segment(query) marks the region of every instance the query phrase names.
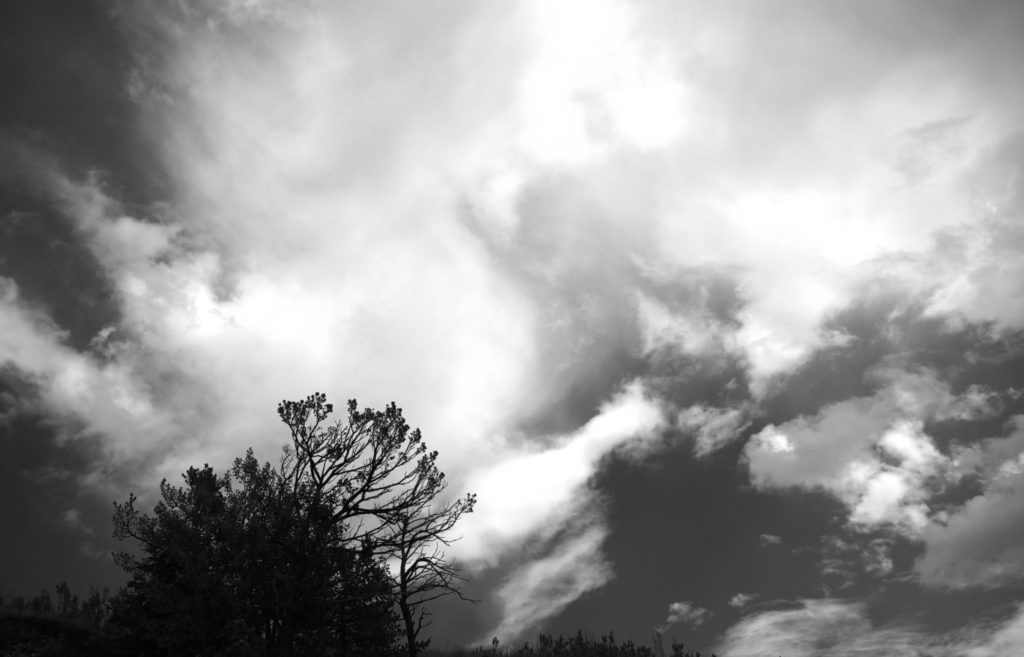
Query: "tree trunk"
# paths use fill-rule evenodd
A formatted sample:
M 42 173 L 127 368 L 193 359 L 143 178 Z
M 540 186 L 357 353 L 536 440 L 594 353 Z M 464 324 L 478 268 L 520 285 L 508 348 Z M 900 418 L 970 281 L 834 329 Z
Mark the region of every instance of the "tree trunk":
M 405 628 L 409 657 L 417 657 L 418 653 L 417 633 L 413 615 L 413 611 L 403 596 L 399 603 Z

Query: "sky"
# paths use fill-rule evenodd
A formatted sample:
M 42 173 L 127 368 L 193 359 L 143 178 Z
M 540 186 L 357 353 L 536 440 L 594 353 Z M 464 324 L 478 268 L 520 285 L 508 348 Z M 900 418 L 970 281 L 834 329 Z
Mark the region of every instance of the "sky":
M 158 482 L 204 462 L 223 470 L 251 445 L 260 459 L 275 461 L 289 436 L 275 414 L 277 402 L 323 391 L 334 403 L 397 404 L 439 457 L 453 496 L 474 491 L 480 500 L 452 548 L 476 605 L 451 600 L 435 606 L 434 646 L 533 640 L 537 632 L 592 632 L 647 642 L 654 631 L 722 655 L 1002 655 L 1024 644 L 1024 39 L 1024 6 L 1016 2 L 619 1 L 613 0 L 386 2 L 17 0 L 0 21 L 0 584 L 5 594 L 31 594 L 65 579 L 78 590 L 125 581 L 110 559 L 112 502 L 136 491 L 144 506 L 155 502 Z

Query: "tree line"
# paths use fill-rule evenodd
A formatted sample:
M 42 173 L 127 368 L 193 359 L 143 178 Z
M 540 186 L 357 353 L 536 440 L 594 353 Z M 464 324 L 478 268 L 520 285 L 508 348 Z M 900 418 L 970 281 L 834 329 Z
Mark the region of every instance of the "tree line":
M 82 597 L 73 592 L 66 580 L 57 584 L 53 594 L 44 588 L 38 595 L 27 598 L 21 595 L 9 597 L 0 592 L 0 611 L 7 615 L 46 617 L 56 618 L 86 627 L 99 628 L 103 626 L 108 617 L 112 597 L 109 589 L 101 589 L 91 588 L 88 594 Z

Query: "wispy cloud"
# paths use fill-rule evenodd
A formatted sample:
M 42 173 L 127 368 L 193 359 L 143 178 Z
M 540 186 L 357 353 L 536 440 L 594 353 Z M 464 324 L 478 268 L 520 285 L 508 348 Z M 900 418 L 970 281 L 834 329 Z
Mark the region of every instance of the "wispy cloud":
M 641 386 L 635 382 L 603 407 L 600 413 L 577 432 L 560 439 L 558 444 L 548 449 L 510 445 L 494 456 L 494 464 L 478 468 L 464 484 L 479 495 L 480 503 L 460 527 L 466 536 L 456 547 L 459 557 L 473 564 L 492 564 L 500 560 L 506 550 L 516 548 L 526 540 L 539 534 L 543 538 L 550 537 L 575 517 L 588 515 L 589 498 L 586 487 L 600 459 L 631 440 L 645 441 L 664 423 L 660 409 L 647 398 Z
M 675 625 L 680 624 L 688 625 L 692 627 L 698 626 L 704 623 L 712 614 L 709 610 L 694 604 L 688 601 L 678 601 L 670 604 L 668 610 L 668 614 L 662 625 L 658 626 L 655 630 L 660 634 L 664 633 Z
M 498 626 L 484 635 L 481 640 L 494 636 L 509 638 L 517 638 L 540 622 L 554 615 L 583 595 L 605 584 L 613 575 L 611 566 L 604 557 L 601 546 L 608 532 L 600 523 L 588 525 L 584 522 L 583 530 L 557 542 L 550 551 L 514 570 L 496 593 L 502 612 L 502 619 Z
M 744 593 L 740 592 L 732 596 L 729 600 L 729 606 L 735 608 L 743 608 L 751 602 L 757 597 L 757 594 Z
M 728 629 L 715 651 L 738 657 L 774 654 L 781 654 L 798 657 L 826 654 L 842 657 L 871 654 L 883 654 L 901 657 L 912 657 L 923 654 L 945 657 L 965 655 L 972 657 L 994 657 L 1016 649 L 1022 637 L 1022 615 L 1018 612 L 1001 621 L 972 625 L 950 632 L 933 633 L 920 626 L 896 623 L 884 626 L 873 626 L 865 602 L 850 600 L 803 600 L 784 609 L 759 612 L 746 617 Z
M 699 405 L 694 405 L 680 411 L 677 422 L 681 430 L 695 433 L 695 453 L 698 457 L 706 455 L 739 437 L 740 432 L 750 424 L 745 408 L 715 408 Z

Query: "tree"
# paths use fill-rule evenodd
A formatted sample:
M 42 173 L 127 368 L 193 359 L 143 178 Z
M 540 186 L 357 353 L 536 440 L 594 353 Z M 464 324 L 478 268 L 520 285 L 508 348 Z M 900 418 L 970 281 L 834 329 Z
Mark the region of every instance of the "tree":
M 136 511 L 134 494 L 124 504 L 115 504 L 115 537 L 136 539 L 142 546 L 142 558 L 121 552 L 115 558 L 133 577 L 116 602 L 113 622 L 127 629 L 144 653 L 162 655 L 279 655 L 384 654 L 395 639 L 386 629 L 393 626 L 389 581 L 380 562 L 363 558 L 344 547 L 343 527 L 331 522 L 330 497 L 315 503 L 308 485 L 293 486 L 268 464 L 259 465 L 251 450 L 227 473 L 218 477 L 209 466 L 187 470 L 184 488 L 161 482 L 161 498 L 151 517 Z
M 33 614 L 44 615 L 52 614 L 54 611 L 52 600 L 49 592 L 45 589 L 41 591 L 40 595 L 32 599 L 29 603 L 29 608 Z
M 397 604 L 401 614 L 410 656 L 415 657 L 420 647 L 426 647 L 429 642 L 418 639 L 423 629 L 430 625 L 426 604 L 444 595 L 455 594 L 467 601 L 455 583 L 464 579 L 452 562 L 447 559 L 442 547 L 450 545 L 450 533 L 463 514 L 472 512 L 476 497 L 470 493 L 464 498 L 441 503 L 434 502 L 447 486 L 444 475 L 436 466 L 437 451 L 423 457 L 418 467 L 420 475 L 410 490 L 403 497 L 405 503 L 391 515 L 389 525 L 395 528 L 387 547 L 398 561 L 395 582 Z
M 126 628 L 139 642 L 141 651 L 150 654 L 226 654 L 233 640 L 237 616 L 228 577 L 224 577 L 219 563 L 225 551 L 223 518 L 225 479 L 217 476 L 208 465 L 201 469 L 191 468 L 183 475 L 185 487 L 174 487 L 165 480 L 160 483 L 160 498 L 151 517 L 136 511 L 134 494 L 123 504 L 115 503 L 114 536 L 121 539 L 132 538 L 139 542 L 144 553 L 141 558 L 123 551 L 115 555 L 115 561 L 133 576 L 115 602 L 112 622 Z
M 412 431 L 393 402 L 382 411 L 358 410 L 355 400 L 349 402 L 347 422 L 327 422 L 333 408 L 319 392 L 300 402 L 283 401 L 277 411 L 291 431 L 292 443 L 285 448 L 279 468 L 257 462 L 251 449 L 221 476 L 208 467 L 188 469 L 179 488 L 161 481 L 160 498 L 151 516 L 138 512 L 134 494 L 114 508 L 115 537 L 138 541 L 142 555 L 119 552 L 115 560 L 131 574 L 131 580 L 112 603 L 111 624 L 124 628 L 136 640 L 138 653 L 160 655 L 386 655 L 402 634 L 411 657 L 428 644 L 421 635 L 428 622 L 427 604 L 441 596 L 460 593 L 456 584 L 463 579 L 443 550 L 454 539 L 449 535 L 463 514 L 472 512 L 476 496 L 445 500 L 446 480 L 437 465 L 438 452 L 428 452 L 418 430 Z
M 393 594 L 402 617 L 408 654 L 414 657 L 429 643 L 419 637 L 428 623 L 426 604 L 444 595 L 455 594 L 464 599 L 456 584 L 463 579 L 454 563 L 447 559 L 442 547 L 454 540 L 449 534 L 462 516 L 472 512 L 476 499 L 472 493 L 451 502 L 440 499 L 448 486 L 437 464 L 438 452 L 429 452 L 418 429 L 411 431 L 400 410 L 393 402 L 380 412 L 368 408 L 360 412 L 356 400 L 349 400 L 347 422 L 326 423 L 334 408 L 320 392 L 299 401 L 283 401 L 278 408 L 279 417 L 290 429 L 293 443 L 283 461 L 284 476 L 295 484 L 308 480 L 318 499 L 331 499 L 333 521 L 353 528 L 348 539 L 397 564 L 397 572 L 391 573 Z
M 108 618 L 110 601 L 111 598 L 109 589 L 105 588 L 102 591 L 91 587 L 88 597 L 84 599 L 81 605 L 81 615 L 82 619 L 89 627 L 96 628 L 102 627 Z
M 58 615 L 65 618 L 75 618 L 80 615 L 81 608 L 78 596 L 72 593 L 69 586 L 65 580 L 56 585 L 56 593 L 57 599 L 56 610 Z

